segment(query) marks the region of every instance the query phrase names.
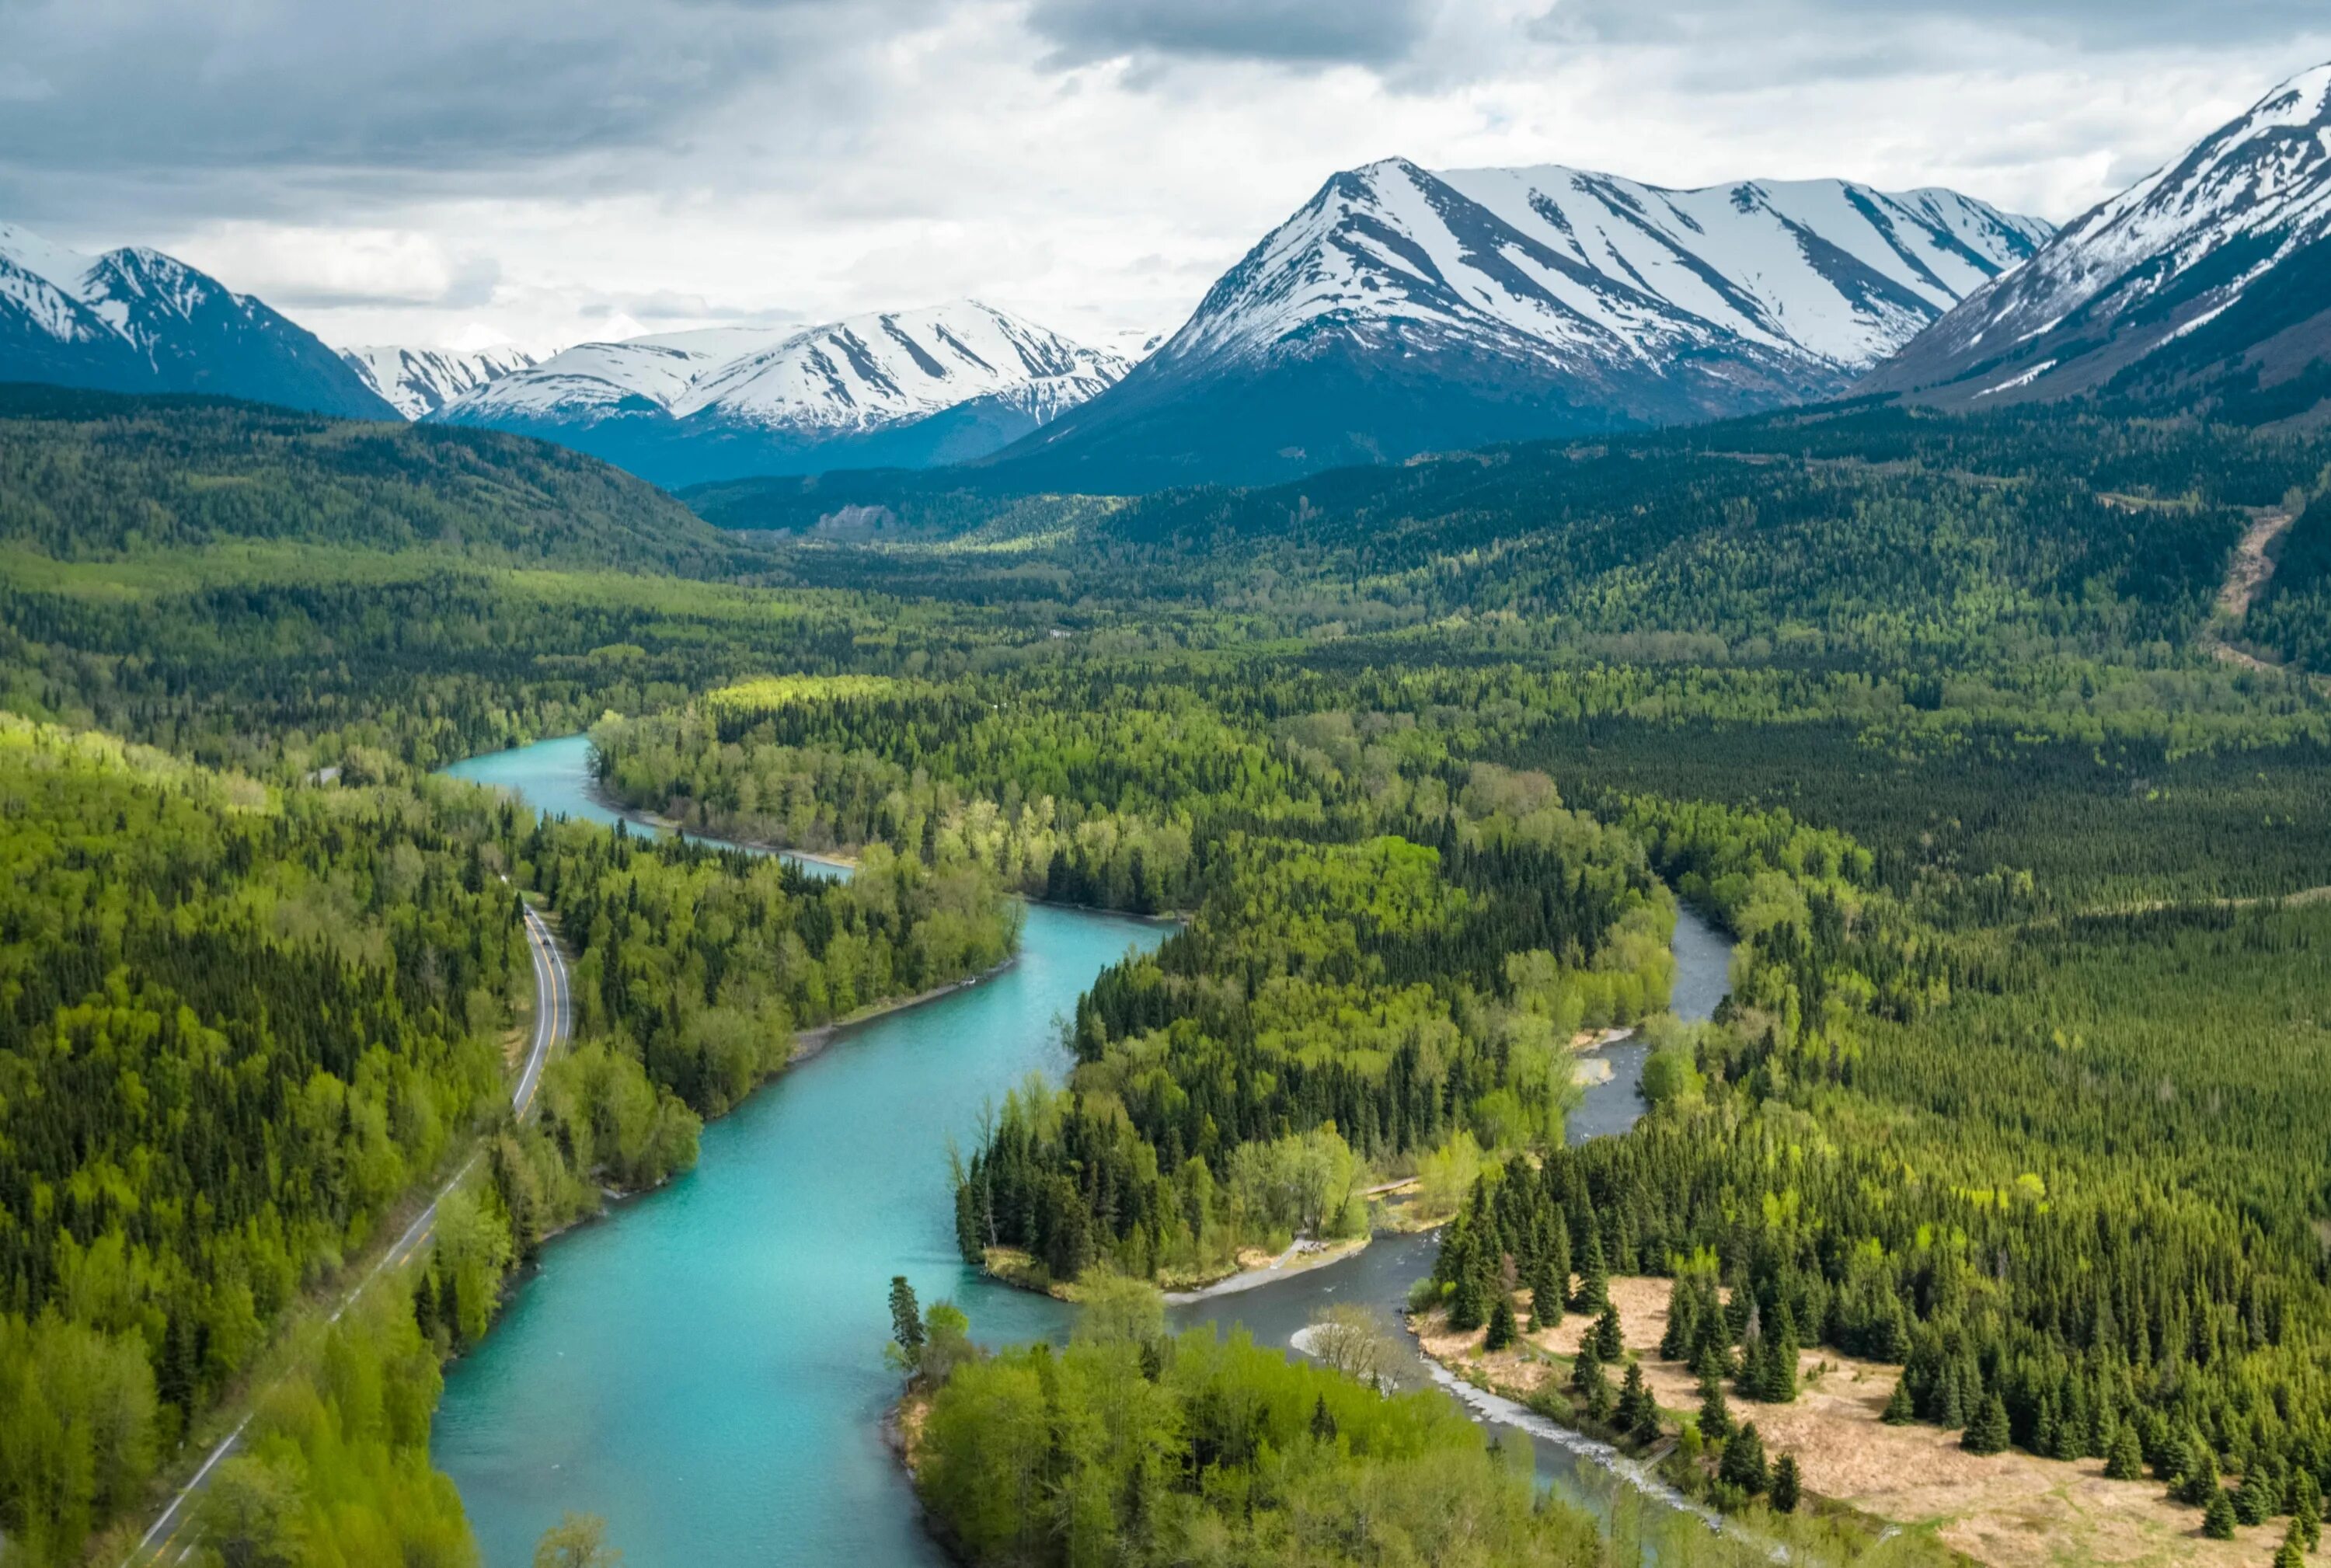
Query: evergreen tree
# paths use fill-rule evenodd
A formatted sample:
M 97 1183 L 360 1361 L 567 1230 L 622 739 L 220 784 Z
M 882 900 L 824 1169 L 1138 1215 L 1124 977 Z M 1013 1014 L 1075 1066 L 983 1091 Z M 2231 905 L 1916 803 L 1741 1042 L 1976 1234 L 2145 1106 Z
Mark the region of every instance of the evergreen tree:
M 1556 1272 L 1550 1263 L 1541 1260 L 1532 1277 L 1530 1328 L 1532 1332 L 1545 1331 L 1558 1326 L 1562 1316 L 1566 1281 Z
M 2235 1535 L 2237 1517 L 2231 1494 L 2222 1487 L 2212 1492 L 2204 1509 L 2202 1529 L 2204 1537 L 2219 1540 L 2231 1540 Z
M 1450 1269 L 1447 1321 L 1451 1332 L 1466 1333 L 1481 1326 L 1486 1320 L 1489 1306 L 1475 1259 L 1480 1243 L 1469 1223 L 1451 1247 L 1445 1250 L 1443 1260 Z
M 1579 1275 L 1579 1286 L 1569 1304 L 1570 1309 L 1584 1314 L 1600 1313 L 1609 1304 L 1607 1267 L 1599 1236 L 1590 1231 Z
M 1996 1392 L 1985 1399 L 1977 1416 L 1962 1435 L 1961 1446 L 1968 1452 L 1984 1455 L 1994 1454 L 2003 1451 L 2009 1445 L 2011 1430 L 2003 1399 Z
M 1315 1440 L 1332 1444 L 1337 1433 L 1337 1426 L 1333 1414 L 1327 1406 L 1323 1392 L 1317 1397 L 1309 1425 L 1310 1434 Z
M 1770 1478 L 1764 1445 L 1755 1423 L 1751 1421 L 1726 1442 L 1718 1468 L 1718 1479 L 1751 1496 L 1761 1494 L 1768 1487 Z
M 893 1341 L 911 1362 L 925 1341 L 925 1332 L 916 1295 L 906 1276 L 893 1276 L 889 1295 L 889 1304 L 893 1330 Z
M 1798 1465 L 1793 1454 L 1783 1454 L 1775 1464 L 1772 1478 L 1770 1499 L 1771 1506 L 1782 1513 L 1793 1513 L 1798 1506 L 1801 1484 Z
M 1697 1421 L 1703 1437 L 1711 1441 L 1721 1441 L 1732 1433 L 1733 1425 L 1721 1381 L 1709 1379 L 1703 1381 L 1701 1403 Z
M 1765 1337 L 1763 1357 L 1763 1373 L 1756 1396 L 1766 1402 L 1780 1403 L 1793 1402 L 1797 1393 L 1798 1338 L 1793 1315 L 1785 1303 L 1781 1307 L 1774 1331 Z
M 1907 1379 L 1898 1379 L 1881 1418 L 1884 1423 L 1896 1426 L 1910 1424 L 1915 1419 L 1915 1411 Z
M 1679 1273 L 1671 1283 L 1667 1322 L 1658 1347 L 1658 1354 L 1662 1360 L 1681 1361 L 1689 1357 L 1697 1325 L 1696 1313 L 1698 1296 L 1689 1275 Z
M 2106 1478 L 2117 1480 L 2135 1480 L 2142 1478 L 2142 1454 L 2134 1425 L 2123 1422 L 2115 1436 L 2104 1471 Z
M 1939 1398 L 1936 1416 L 1936 1424 L 1947 1430 L 1964 1427 L 1966 1423 L 1959 1384 L 1955 1377 L 1946 1372 L 1939 1383 Z
M 1606 1299 L 1593 1328 L 1592 1336 L 1597 1356 L 1607 1364 L 1615 1364 L 1624 1354 L 1622 1328 L 1616 1307 Z
M 2303 1568 L 2307 1562 L 2307 1551 L 2298 1522 L 2294 1520 L 2278 1548 L 2272 1562 L 2272 1568 Z
M 1630 1362 L 1614 1408 L 1614 1423 L 1632 1438 L 1646 1430 L 1655 1438 L 1659 1429 L 1657 1403 L 1646 1386 L 1640 1363 Z
M 1573 1362 L 1572 1385 L 1584 1409 L 1596 1421 L 1602 1421 L 1610 1411 L 1611 1394 L 1603 1366 L 1590 1340 L 1583 1345 Z
M 2190 1506 L 2206 1506 L 2211 1499 L 2223 1490 L 2218 1481 L 2218 1465 L 2208 1445 L 2196 1440 L 2189 1440 L 2185 1447 L 2188 1465 L 2172 1489 L 2173 1498 Z
M 1543 1326 L 1553 1327 L 1561 1317 L 1570 1287 L 1573 1265 L 1573 1248 L 1571 1233 L 1563 1212 L 1557 1206 L 1549 1212 L 1546 1241 L 1539 1265 L 1539 1285 L 1547 1292 L 1543 1313 Z
M 1491 1352 L 1501 1351 L 1513 1345 L 1518 1336 L 1518 1326 L 1510 1298 L 1500 1290 L 1489 1315 L 1483 1349 Z
M 2312 1554 L 2320 1544 L 2322 1498 L 2320 1486 L 2313 1470 L 2303 1464 L 2296 1470 L 2290 1489 L 2291 1504 L 2295 1523 L 2303 1527 L 2306 1549 Z
M 2245 1525 L 2261 1525 L 2280 1510 L 2279 1489 L 2260 1462 L 2252 1461 L 2233 1493 L 2232 1503 L 2238 1522 Z

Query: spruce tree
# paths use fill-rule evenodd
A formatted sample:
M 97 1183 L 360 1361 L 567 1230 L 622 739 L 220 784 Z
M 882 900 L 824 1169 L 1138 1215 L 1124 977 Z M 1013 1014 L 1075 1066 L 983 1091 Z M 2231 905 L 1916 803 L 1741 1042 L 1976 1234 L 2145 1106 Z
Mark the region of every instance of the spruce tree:
M 1487 1316 L 1478 1275 L 1470 1266 L 1462 1266 L 1455 1275 L 1449 1297 L 1447 1322 L 1451 1331 L 1464 1333 L 1482 1326 Z
M 1719 1441 L 1729 1436 L 1734 1428 L 1721 1381 L 1707 1380 L 1703 1382 L 1703 1393 L 1698 1421 L 1702 1436 L 1709 1441 Z
M 2235 1534 L 2237 1517 L 2231 1496 L 2223 1487 L 2212 1491 L 2204 1510 L 2202 1531 L 2205 1537 L 2217 1540 L 2231 1540 Z
M 1583 1313 L 1599 1313 L 1609 1304 L 1607 1268 L 1599 1236 L 1590 1233 L 1580 1269 L 1580 1284 L 1569 1305 L 1572 1310 Z
M 1764 1492 L 1769 1484 L 1769 1475 L 1764 1446 L 1754 1421 L 1743 1425 L 1738 1432 L 1727 1441 L 1718 1468 L 1718 1478 L 1751 1496 Z
M 1645 1384 L 1640 1363 L 1630 1362 L 1614 1407 L 1614 1422 L 1632 1437 L 1647 1425 L 1655 1436 L 1658 1429 L 1657 1407 Z
M 1793 1402 L 1797 1394 L 1798 1339 L 1793 1315 L 1785 1303 L 1781 1307 L 1774 1331 L 1766 1337 L 1764 1376 L 1758 1396 L 1766 1402 L 1785 1403 Z
M 2307 1562 L 2307 1551 L 2298 1522 L 2294 1519 L 2288 1530 L 2272 1560 L 2272 1568 L 2304 1568 Z
M 1489 1313 L 1483 1349 L 1491 1352 L 1502 1351 L 1511 1346 L 1518 1336 L 1518 1326 L 1510 1298 L 1500 1290 Z
M 1965 1427 L 1966 1421 L 1958 1380 L 1946 1371 L 1940 1380 L 1938 1402 L 1936 1415 L 1936 1423 L 1946 1430 Z
M 925 1341 L 925 1333 L 915 1292 L 906 1276 L 893 1276 L 889 1295 L 889 1305 L 893 1328 L 893 1340 L 911 1361 Z
M 1984 1401 L 1979 1412 L 1962 1435 L 1961 1445 L 1966 1451 L 1981 1455 L 1995 1454 L 2003 1451 L 2009 1445 L 2010 1434 L 2009 1423 L 2003 1400 L 1994 1392 Z
M 2205 1442 L 2189 1439 L 2185 1449 L 2188 1456 L 2187 1468 L 2172 1489 L 2172 1496 L 2178 1501 L 2191 1506 L 2206 1506 L 2212 1497 L 2222 1491 L 2218 1480 L 2218 1467 L 2215 1457 Z
M 1552 1326 L 1560 1317 L 1570 1286 L 1573 1265 L 1573 1248 L 1570 1230 L 1562 1212 L 1557 1208 L 1551 1212 L 1540 1270 L 1544 1283 L 1550 1288 L 1550 1297 L 1546 1305 L 1546 1326 Z
M 2290 1489 L 2291 1504 L 2295 1524 L 2304 1526 L 2305 1548 L 2311 1553 L 2320 1544 L 2322 1494 L 2315 1472 L 2302 1464 L 2295 1473 Z
M 1687 1275 L 1678 1274 L 1671 1283 L 1667 1321 L 1657 1350 L 1661 1360 L 1679 1361 L 1688 1359 L 1696 1328 L 1697 1296 Z
M 1573 1364 L 1572 1383 L 1583 1407 L 1594 1420 L 1600 1421 L 1609 1412 L 1611 1397 L 1603 1368 L 1591 1340 L 1581 1346 Z
M 1558 1326 L 1562 1315 L 1564 1295 L 1566 1289 L 1566 1279 L 1557 1286 L 1556 1281 L 1561 1278 L 1548 1263 L 1541 1261 L 1531 1279 L 1532 1294 L 1530 1328 L 1534 1333 Z
M 1794 1513 L 1800 1498 L 1801 1481 L 1797 1463 L 1793 1454 L 1783 1454 L 1774 1467 L 1771 1483 L 1770 1504 L 1777 1512 Z
M 1910 1395 L 1907 1378 L 1898 1379 L 1881 1418 L 1885 1424 L 1898 1426 L 1909 1424 L 1915 1420 L 1914 1404 Z
M 2259 1525 L 2280 1510 L 2279 1490 L 2260 1461 L 2253 1460 L 2247 1468 L 2240 1484 L 2234 1490 L 2232 1503 L 2238 1522 L 2245 1525 Z
M 1597 1355 L 1607 1364 L 1614 1364 L 1625 1354 L 1621 1325 L 1615 1306 L 1606 1300 L 1594 1326 L 1592 1335 Z
M 1322 1442 L 1334 1442 L 1337 1432 L 1337 1425 L 1321 1393 L 1317 1398 L 1309 1426 L 1310 1433 L 1314 1440 Z
M 2104 1470 L 2106 1478 L 2117 1480 L 2136 1480 L 2142 1478 L 2142 1456 L 2134 1424 L 2124 1422 L 2115 1435 Z

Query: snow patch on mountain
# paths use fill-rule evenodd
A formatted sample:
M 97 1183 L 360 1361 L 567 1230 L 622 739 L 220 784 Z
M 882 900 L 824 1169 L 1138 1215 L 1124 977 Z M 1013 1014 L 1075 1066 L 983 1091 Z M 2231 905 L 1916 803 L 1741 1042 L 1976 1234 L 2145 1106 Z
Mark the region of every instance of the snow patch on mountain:
M 418 420 L 473 390 L 538 363 L 535 356 L 514 345 L 499 345 L 472 352 L 386 346 L 369 346 L 343 348 L 340 355 L 372 388 L 408 420 Z
M 1365 337 L 1392 323 L 1559 366 L 1583 360 L 1656 371 L 1681 356 L 1727 347 L 1851 373 L 1875 364 L 1973 291 L 2022 262 L 2048 234 L 2047 225 L 1944 190 L 1889 194 L 1845 181 L 1747 181 L 1695 190 L 1670 190 L 1605 174 L 1556 166 L 1432 172 L 1397 157 L 1340 174 L 1219 281 L 1187 325 L 1157 353 L 1160 363 L 1251 356 L 1323 333 Z
M 2124 368 L 2215 324 L 2231 338 L 2218 347 L 2237 358 L 2275 333 L 2306 324 L 2315 290 L 2302 283 L 2284 291 L 2300 298 L 2260 300 L 2252 286 L 2331 237 L 2331 64 L 2293 76 L 2166 165 L 2068 224 L 2027 266 L 1978 290 L 1870 380 L 1876 390 L 1909 391 L 1965 385 L 1999 391 L 1998 373 L 2042 356 L 2060 365 L 2036 396 L 2092 388 Z M 2238 312 L 2248 298 L 2258 309 Z
M 359 376 L 311 336 L 253 297 L 234 292 L 198 269 L 147 246 L 122 247 L 90 258 L 16 225 L 0 222 L 0 379 L 33 380 L 122 392 L 207 392 L 287 404 L 353 418 L 386 417 L 390 411 Z
M 436 416 L 465 423 L 587 423 L 621 415 L 654 414 L 730 429 L 839 437 L 902 425 L 982 399 L 992 399 L 1042 423 L 1096 394 L 1124 375 L 1126 361 L 976 301 L 966 300 L 924 309 L 869 314 L 808 328 L 720 328 L 578 346 L 470 392 Z

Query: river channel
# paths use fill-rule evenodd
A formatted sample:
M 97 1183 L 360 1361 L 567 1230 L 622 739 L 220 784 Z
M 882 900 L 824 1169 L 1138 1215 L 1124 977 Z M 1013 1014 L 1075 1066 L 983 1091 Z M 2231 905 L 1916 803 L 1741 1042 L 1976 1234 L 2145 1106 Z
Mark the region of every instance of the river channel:
M 629 1568 L 740 1568 L 744 1564 L 942 1568 L 877 1426 L 897 1383 L 882 1363 L 888 1280 L 903 1272 L 924 1301 L 952 1297 L 989 1344 L 1063 1334 L 1067 1307 L 986 1280 L 961 1262 L 953 1241 L 945 1148 L 972 1142 L 981 1108 L 1032 1073 L 1066 1065 L 1057 1024 L 1106 965 L 1166 936 L 1160 924 L 1033 904 L 1016 963 L 983 984 L 854 1027 L 706 1130 L 694 1170 L 552 1242 L 482 1345 L 449 1368 L 433 1444 L 433 1460 L 458 1483 L 489 1568 L 526 1568 L 538 1535 L 568 1509 L 602 1514 Z M 1171 1310 L 1176 1326 L 1242 1325 L 1261 1343 L 1284 1345 L 1325 1302 L 1361 1301 L 1392 1316 L 1432 1257 L 1430 1237 L 1386 1238 L 1342 1262 Z M 617 817 L 592 791 L 586 739 L 576 736 L 473 758 L 447 772 L 514 791 L 537 809 L 605 822 Z M 1508 1411 L 1486 1417 L 1537 1448 L 1540 1475 L 1557 1490 L 1602 1512 L 1629 1484 L 1592 1445 Z M 1723 994 L 1729 948 L 1719 935 L 1687 913 L 1677 933 L 1676 1011 L 1705 1018 Z M 1607 1046 L 1613 1071 L 1571 1118 L 1572 1139 L 1623 1131 L 1640 1114 L 1641 1045 Z M 1412 1358 L 1400 1381 L 1430 1382 L 1430 1368 Z

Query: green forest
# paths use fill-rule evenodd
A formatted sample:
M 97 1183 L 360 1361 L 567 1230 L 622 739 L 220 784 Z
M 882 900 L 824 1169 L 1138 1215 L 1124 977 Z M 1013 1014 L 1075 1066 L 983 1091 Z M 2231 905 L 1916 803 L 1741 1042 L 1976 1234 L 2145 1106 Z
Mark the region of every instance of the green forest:
M 1365 1236 L 1373 1187 L 1408 1181 L 1450 1222 L 1431 1295 L 1460 1321 L 1592 1293 L 1589 1269 L 1674 1278 L 1687 1352 L 1740 1409 L 1786 1401 L 1769 1346 L 1783 1341 L 1898 1366 L 1904 1419 L 2039 1456 L 2117 1465 L 2269 1551 L 2331 1477 L 2331 1193 L 2323 1182 L 2331 847 L 2324 438 L 2058 410 L 1954 418 L 1859 404 L 1651 435 L 1489 450 L 1258 490 L 1047 498 L 903 480 L 729 486 L 687 507 L 586 460 L 509 436 L 350 425 L 228 403 L 10 390 L 0 412 L 0 1533 L 11 1568 L 118 1555 L 207 1441 L 259 1411 L 195 1530 L 224 1563 L 475 1562 L 458 1498 L 425 1457 L 442 1360 L 473 1347 L 550 1235 L 694 1161 L 699 1130 L 786 1065 L 797 1031 L 988 972 L 1015 951 L 1023 898 L 1173 918 L 1160 947 L 1108 970 L 1064 1020 L 1061 1071 L 1013 1092 L 958 1158 L 948 1222 L 967 1265 L 1082 1296 L 1090 1334 L 960 1360 L 927 1378 L 918 1485 L 966 1561 L 1409 1561 L 1592 1563 L 1616 1548 L 1554 1509 L 1438 1395 L 1395 1398 L 1256 1346 L 1105 1327 L 1126 1280 L 1191 1285 L 1295 1240 Z M 855 860 L 845 884 L 755 856 L 535 816 L 430 770 L 511 743 L 587 730 L 609 798 L 692 831 Z M 1653 1108 L 1629 1135 L 1567 1146 L 1575 1041 L 1639 1023 L 1655 1041 Z M 520 900 L 548 917 L 571 963 L 577 1031 L 522 1123 L 507 1091 L 532 996 Z M 1664 1022 L 1679 903 L 1738 942 L 1731 1000 L 1703 1030 Z M 457 1171 L 425 1253 L 333 1324 L 325 1307 Z M 2264 508 L 2297 514 L 2239 625 L 2215 609 L 2236 542 Z M 817 528 L 839 494 L 899 519 L 863 539 Z M 1333 1528 L 1356 1496 L 1382 1498 L 1383 1539 L 1362 1546 Z

